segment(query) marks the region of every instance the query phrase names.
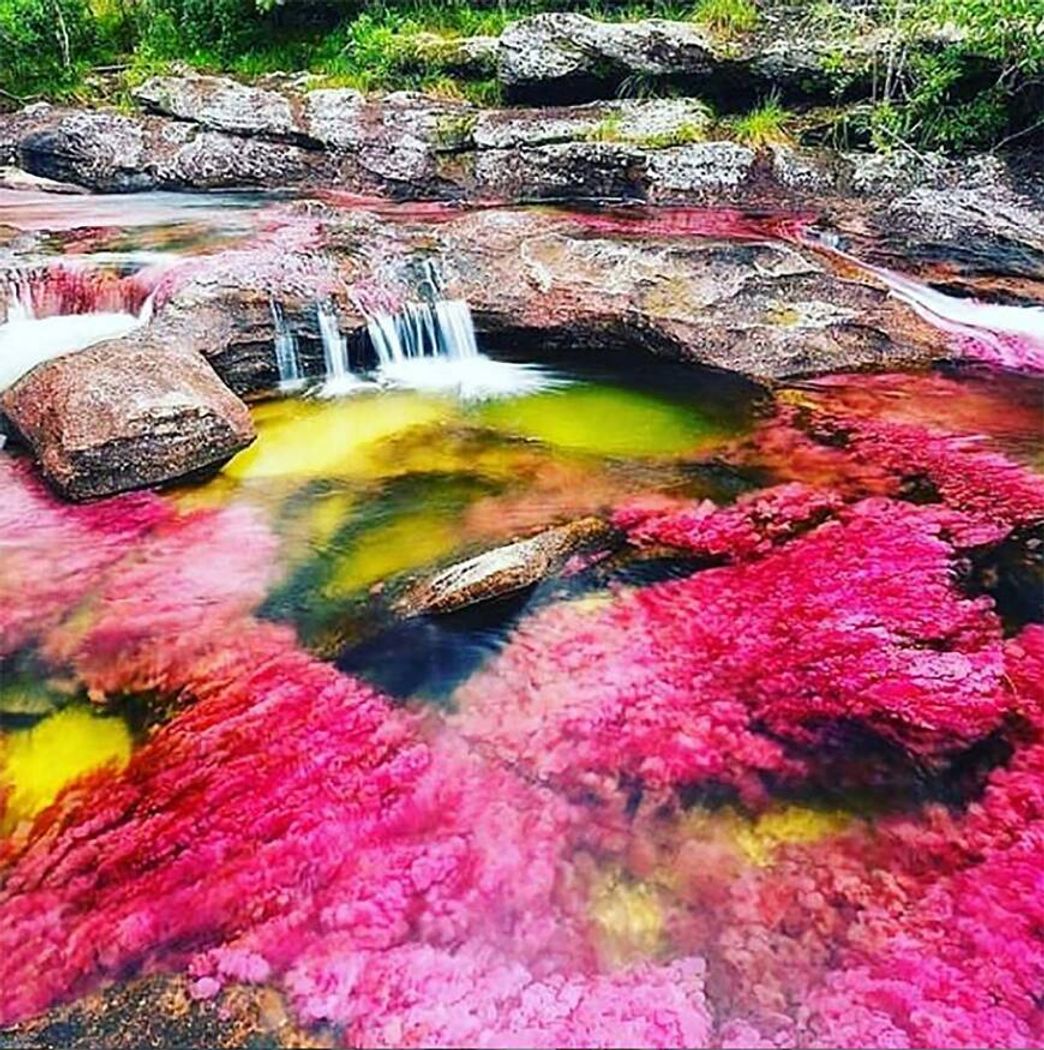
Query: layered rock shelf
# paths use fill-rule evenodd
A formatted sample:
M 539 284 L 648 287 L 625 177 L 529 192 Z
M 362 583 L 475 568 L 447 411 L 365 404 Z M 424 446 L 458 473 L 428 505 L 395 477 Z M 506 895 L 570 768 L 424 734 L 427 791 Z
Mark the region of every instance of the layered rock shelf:
M 487 108 L 406 91 L 370 97 L 350 88 L 308 88 L 292 78 L 270 86 L 244 85 L 226 77 L 194 76 L 153 78 L 134 91 L 145 113 L 72 110 L 40 104 L 0 118 L 0 164 L 18 165 L 33 176 L 104 192 L 174 189 L 332 187 L 412 199 L 531 200 L 623 199 L 657 203 L 818 204 L 845 199 L 897 200 L 914 190 L 941 191 L 1006 183 L 1004 165 L 990 158 L 955 162 L 932 156 L 892 158 L 776 144 L 760 149 L 723 137 L 711 123 L 708 107 L 697 98 L 606 99 L 575 105 Z

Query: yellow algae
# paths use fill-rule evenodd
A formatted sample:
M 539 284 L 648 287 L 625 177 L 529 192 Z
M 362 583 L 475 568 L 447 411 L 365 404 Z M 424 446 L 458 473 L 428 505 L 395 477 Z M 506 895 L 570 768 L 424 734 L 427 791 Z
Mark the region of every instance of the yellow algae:
M 97 715 L 87 708 L 75 706 L 64 709 L 42 720 L 29 729 L 12 731 L 5 738 L 0 757 L 0 793 L 6 794 L 6 806 L 0 826 L 6 833 L 19 822 L 34 816 L 53 802 L 63 788 L 88 772 L 110 765 L 117 769 L 122 768 L 130 757 L 132 745 L 130 732 L 122 719 Z
M 735 835 L 737 844 L 749 860 L 757 866 L 766 866 L 771 863 L 774 851 L 782 845 L 796 843 L 811 843 L 844 829 L 851 818 L 841 812 L 820 810 L 797 806 L 784 806 L 767 812 L 752 822 L 739 822 Z
M 609 873 L 601 878 L 594 888 L 589 907 L 590 916 L 598 928 L 600 948 L 605 960 L 611 965 L 622 964 L 633 958 L 653 956 L 662 949 L 665 925 L 663 912 L 656 888 L 646 883 L 626 880 L 616 873 Z
M 421 511 L 402 515 L 361 533 L 339 559 L 335 569 L 323 587 L 324 596 L 330 599 L 342 598 L 405 571 L 435 562 L 454 549 L 460 542 L 459 533 L 451 517 Z
M 287 399 L 260 404 L 252 410 L 259 437 L 256 441 L 232 460 L 224 469 L 224 476 L 241 481 L 290 477 L 300 479 L 370 473 L 373 450 L 368 446 L 414 427 L 434 425 L 451 417 L 454 408 L 448 402 L 407 393 L 383 393 L 378 395 L 362 395 L 330 401 Z
M 357 495 L 342 489 L 313 494 L 294 505 L 291 512 L 282 515 L 279 526 L 282 554 L 288 569 L 292 569 L 327 547 L 346 524 L 357 508 L 359 501 Z
M 682 406 L 645 393 L 613 387 L 578 384 L 531 396 L 491 403 L 477 410 L 483 422 L 501 429 L 563 448 L 605 455 L 664 456 L 682 453 L 724 437 L 725 429 L 703 417 L 692 405 Z
M 239 491 L 239 485 L 236 480 L 222 473 L 203 481 L 176 486 L 167 492 L 167 497 L 180 512 L 187 513 L 195 511 L 222 507 L 231 501 Z
M 567 600 L 569 608 L 585 615 L 594 615 L 603 611 L 614 604 L 618 596 L 608 591 L 603 590 L 590 593 L 577 598 Z
M 441 429 L 437 435 L 428 430 L 416 430 L 390 442 L 382 443 L 374 453 L 383 477 L 396 477 L 411 473 L 446 474 L 463 473 L 493 481 L 510 481 L 520 479 L 547 466 L 547 455 L 531 446 L 505 440 L 497 435 L 484 432 Z

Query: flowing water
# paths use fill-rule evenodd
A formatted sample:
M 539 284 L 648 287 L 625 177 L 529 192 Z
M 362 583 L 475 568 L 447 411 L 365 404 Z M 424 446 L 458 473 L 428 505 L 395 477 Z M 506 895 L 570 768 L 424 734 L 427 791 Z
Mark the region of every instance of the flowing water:
M 1035 377 L 970 365 L 917 373 L 825 377 L 770 392 L 735 378 L 620 352 L 489 355 L 475 337 L 467 303 L 445 298 L 435 281 L 417 301 L 369 318 L 374 367 L 359 365 L 328 301 L 314 304 L 326 375 L 308 382 L 295 335 L 277 302 L 271 305 L 282 396 L 252 406 L 259 439 L 211 478 L 77 508 L 53 497 L 13 442 L 0 456 L 0 1022 L 25 1021 L 104 984 L 115 1017 L 141 975 L 178 974 L 189 994 L 175 1010 L 163 984 L 148 1007 L 164 1026 L 238 985 L 276 990 L 300 1029 L 341 1045 L 1022 1045 L 1044 1038 L 1037 993 L 1044 960 L 1044 697 L 1040 697 L 1041 385 Z M 193 253 L 236 242 L 263 201 L 147 195 L 135 218 L 92 199 L 90 235 L 66 216 L 74 204 L 0 202 L 0 220 L 45 233 L 44 251 L 68 257 L 93 244 L 96 265 L 134 274 L 152 264 L 134 253 Z M 525 586 L 455 613 L 403 616 L 400 600 L 437 569 L 587 515 L 613 522 L 612 538 Z M 32 297 L 19 292 L 0 332 L 0 375 L 147 320 L 140 294 L 126 311 L 33 316 Z M 1035 314 L 1020 315 L 1003 330 L 1036 337 Z

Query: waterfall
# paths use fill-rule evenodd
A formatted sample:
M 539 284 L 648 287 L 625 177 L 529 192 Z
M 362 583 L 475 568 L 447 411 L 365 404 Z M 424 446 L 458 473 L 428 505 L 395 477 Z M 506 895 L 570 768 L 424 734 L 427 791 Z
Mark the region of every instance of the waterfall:
M 73 286 L 63 272 L 41 274 L 16 274 L 7 280 L 6 321 L 0 324 L 0 391 L 8 388 L 39 364 L 59 356 L 81 350 L 98 343 L 123 336 L 151 321 L 154 304 L 151 295 L 142 300 L 135 296 L 140 305 L 132 312 L 131 303 L 121 304 L 109 295 L 93 299 L 82 294 L 83 289 L 94 290 L 103 284 L 87 280 Z M 51 294 L 55 287 L 62 288 L 64 295 Z M 71 286 L 77 294 L 68 294 Z
M 479 352 L 470 309 L 465 300 L 441 298 L 438 283 L 431 277 L 424 283 L 432 298 L 408 303 L 397 310 L 376 309 L 356 300 L 357 307 L 368 315 L 367 330 L 377 361 L 375 373 L 369 381 L 351 371 L 346 340 L 339 328 L 333 305 L 329 301 L 317 303 L 317 313 L 326 366 L 326 380 L 318 391 L 321 397 L 357 392 L 376 383 L 385 387 L 402 388 L 448 394 L 467 400 L 522 394 L 561 384 L 542 370 L 526 365 L 492 360 Z
M 476 359 L 480 357 L 469 305 L 463 300 L 442 300 L 408 303 L 396 314 L 381 313 L 371 318 L 368 324 L 368 333 L 382 367 L 395 366 L 407 361 L 421 358 Z
M 354 374 L 351 370 L 347 340 L 340 330 L 335 308 L 332 302 L 327 300 L 317 303 L 317 314 L 320 336 L 324 352 L 325 381 L 320 391 L 321 396 L 336 396 L 340 394 L 352 392 L 366 385 L 365 381 Z
M 274 340 L 276 360 L 279 376 L 280 386 L 289 386 L 299 383 L 302 377 L 300 369 L 296 336 L 288 325 L 283 309 L 273 298 L 270 303 L 275 332 Z
M 342 381 L 351 374 L 346 340 L 340 330 L 335 310 L 331 302 L 325 301 L 317 304 L 317 315 L 321 340 L 323 347 L 327 380 Z

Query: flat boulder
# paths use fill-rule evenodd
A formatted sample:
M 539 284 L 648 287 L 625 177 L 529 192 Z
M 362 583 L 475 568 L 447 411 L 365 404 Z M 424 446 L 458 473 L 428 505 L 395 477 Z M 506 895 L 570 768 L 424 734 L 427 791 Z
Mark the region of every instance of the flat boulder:
M 132 91 L 132 95 L 146 110 L 189 121 L 211 129 L 241 135 L 286 139 L 301 135 L 303 130 L 287 95 L 273 90 L 245 85 L 227 77 L 191 75 L 153 77 Z
M 510 24 L 501 35 L 498 56 L 498 76 L 510 97 L 550 99 L 557 95 L 565 98 L 604 97 L 605 83 L 618 83 L 629 76 L 705 76 L 721 62 L 720 48 L 706 31 L 690 22 L 650 19 L 626 23 L 601 22 L 579 14 L 560 12 L 540 14 Z
M 46 362 L 15 383 L 0 399 L 3 413 L 33 450 L 47 479 L 66 497 L 79 500 L 101 497 L 132 489 L 161 484 L 216 467 L 253 441 L 255 434 L 249 411 L 198 353 L 174 348 L 146 330 Z
M 469 606 L 515 593 L 561 572 L 574 556 L 614 549 L 622 540 L 614 528 L 598 518 L 588 517 L 543 531 L 528 539 L 496 548 L 454 565 L 414 585 L 395 604 L 396 611 L 405 616 L 413 616 L 450 613 Z

